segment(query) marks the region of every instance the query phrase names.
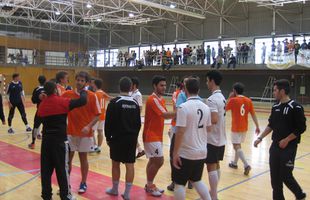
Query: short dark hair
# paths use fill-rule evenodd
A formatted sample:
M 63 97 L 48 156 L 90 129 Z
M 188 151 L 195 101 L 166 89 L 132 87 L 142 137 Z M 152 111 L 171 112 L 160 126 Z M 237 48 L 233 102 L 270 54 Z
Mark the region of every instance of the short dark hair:
M 79 78 L 77 77 L 84 78 L 86 82 L 89 82 L 90 78 L 89 74 L 85 71 L 81 71 L 77 73 L 75 77 L 75 79 Z
M 133 77 L 131 78 L 132 84 L 132 85 L 136 85 L 137 89 L 139 86 L 139 79 L 137 77 Z
M 42 75 L 41 74 L 38 78 L 38 81 L 41 86 L 43 86 L 44 85 L 46 81 L 46 77 Z
M 279 80 L 278 80 L 274 82 L 274 86 L 277 86 L 278 90 L 284 89 L 282 90 L 284 90 L 286 95 L 288 95 L 290 92 L 290 84 L 288 80 L 286 79 L 281 79 Z
M 206 76 L 210 81 L 213 80 L 218 87 L 221 83 L 222 81 L 222 75 L 219 71 L 215 70 L 213 70 L 209 71 L 206 75 Z
M 13 73 L 12 78 L 14 79 L 20 75 L 17 73 Z
M 154 77 L 153 75 L 152 81 L 152 85 L 156 85 L 156 86 L 160 83 L 158 82 L 165 81 L 166 81 L 166 78 L 164 76 L 156 75 Z
M 49 96 L 55 93 L 56 87 L 56 83 L 52 81 L 49 81 L 44 84 L 44 89 L 45 93 Z
M 56 79 L 57 83 L 60 83 L 61 79 L 65 78 L 66 75 L 68 75 L 68 72 L 64 71 L 60 71 L 56 73 Z
M 233 84 L 233 88 L 236 92 L 237 94 L 242 95 L 244 91 L 245 86 L 243 86 L 245 85 L 240 82 L 237 82 Z
M 199 86 L 200 84 L 198 79 L 194 78 L 190 78 L 185 82 L 185 86 L 186 90 L 190 93 L 188 94 L 198 94 L 199 90 Z
M 126 77 L 122 77 L 119 81 L 119 87 L 121 92 L 129 92 L 131 90 L 132 82 L 130 78 L 125 76 Z
M 102 79 L 95 79 L 94 82 L 95 86 L 96 84 L 97 89 L 102 89 L 103 82 Z

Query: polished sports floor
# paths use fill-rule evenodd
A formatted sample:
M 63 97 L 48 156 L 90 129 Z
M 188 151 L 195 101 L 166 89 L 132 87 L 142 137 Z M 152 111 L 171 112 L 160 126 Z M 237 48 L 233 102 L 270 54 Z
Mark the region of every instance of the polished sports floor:
M 41 190 L 40 181 L 40 147 L 41 141 L 37 140 L 36 147 L 33 151 L 26 147 L 31 141 L 31 134 L 26 132 L 18 111 L 16 110 L 13 122 L 13 127 L 16 133 L 12 135 L 7 134 L 8 125 L 0 125 L 0 200 L 36 200 L 40 199 Z M 269 157 L 268 151 L 270 144 L 270 136 L 263 140 L 258 149 L 253 147 L 253 142 L 255 138 L 252 120 L 249 123 L 249 130 L 247 136 L 246 141 L 242 146 L 247 159 L 252 168 L 249 176 L 243 175 L 243 166 L 240 159 L 238 165 L 239 169 L 232 169 L 228 167 L 228 163 L 233 159 L 234 153 L 230 140 L 230 134 L 231 118 L 229 112 L 226 118 L 226 126 L 228 142 L 226 146 L 225 155 L 224 159 L 221 163 L 221 178 L 219 184 L 218 191 L 220 200 L 267 200 L 271 199 L 271 190 L 268 161 Z M 109 157 L 107 145 L 103 144 L 103 151 L 99 154 L 95 153 L 89 154 L 90 171 L 87 179 L 88 189 L 84 195 L 78 195 L 77 192 L 80 180 L 79 161 L 75 155 L 74 166 L 71 175 L 71 184 L 74 195 L 79 199 L 88 199 L 92 200 L 105 199 L 121 199 L 121 197 L 111 197 L 105 194 L 105 189 L 111 186 L 111 161 Z M 294 174 L 297 179 L 306 193 L 310 194 L 310 128 L 303 134 L 301 143 L 299 146 L 295 166 Z M 164 132 L 164 151 L 165 161 L 164 165 L 160 170 L 154 182 L 157 186 L 166 190 L 161 199 L 173 199 L 173 193 L 165 189 L 170 182 L 169 148 L 170 142 L 167 132 L 170 126 L 167 120 Z M 146 174 L 145 169 L 147 162 L 147 158 L 143 157 L 136 161 L 134 185 L 131 195 L 131 199 L 136 200 L 157 199 L 146 194 L 143 188 L 146 182 Z M 270 111 L 271 103 L 256 103 L 255 107 L 261 130 L 265 129 Z M 28 98 L 26 106 L 27 117 L 30 125 L 32 125 L 35 111 L 35 106 L 31 104 Z M 193 188 L 192 190 L 187 190 L 187 199 L 198 199 L 199 197 Z M 123 165 L 120 171 L 122 171 L 120 188 L 119 192 L 122 193 L 124 188 L 124 175 L 125 169 Z M 54 176 L 53 181 L 54 200 L 60 198 L 55 194 L 58 188 L 56 179 Z M 308 127 L 310 127 L 309 118 L 310 114 L 310 107 L 305 107 Z M 295 199 L 284 185 L 286 199 Z M 208 185 L 208 176 L 205 168 L 203 180 Z M 8 108 L 5 104 L 5 114 L 7 117 Z M 172 110 L 171 105 L 168 105 L 168 109 Z M 138 140 L 141 142 L 141 135 Z

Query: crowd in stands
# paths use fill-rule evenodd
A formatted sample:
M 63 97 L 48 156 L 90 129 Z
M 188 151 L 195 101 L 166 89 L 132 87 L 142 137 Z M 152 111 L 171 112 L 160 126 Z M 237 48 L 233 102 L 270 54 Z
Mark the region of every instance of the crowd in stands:
M 196 46 L 191 46 L 187 45 L 184 49 L 174 47 L 173 49 L 168 48 L 166 49 L 164 48 L 160 51 L 159 49 L 143 51 L 143 55 L 141 59 L 137 59 L 137 53 L 134 51 L 124 53 L 120 50 L 118 56 L 118 61 L 120 66 L 134 66 L 138 68 L 141 68 L 145 66 L 161 65 L 165 69 L 169 70 L 173 65 L 210 65 L 214 68 L 220 68 L 224 63 L 228 68 L 232 65 L 234 69 L 237 64 L 254 63 L 254 59 L 255 55 L 254 45 L 250 43 L 247 46 L 247 43 L 240 44 L 235 50 L 233 49 L 229 44 L 223 48 L 221 44 L 219 44 L 216 50 L 213 46 L 212 49 L 209 45 L 204 49 L 202 45 Z M 236 51 L 236 56 L 232 53 Z

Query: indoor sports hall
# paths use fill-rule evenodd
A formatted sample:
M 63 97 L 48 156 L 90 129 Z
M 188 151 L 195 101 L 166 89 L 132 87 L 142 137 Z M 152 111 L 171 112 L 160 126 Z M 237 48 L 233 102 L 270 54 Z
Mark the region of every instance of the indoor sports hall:
M 44 136 L 42 125 L 36 129 L 35 143 L 31 144 L 35 118 L 39 106 L 33 103 L 33 94 L 39 84 L 38 77 L 42 76 L 59 84 L 56 73 L 65 72 L 67 79 L 65 90 L 77 91 L 77 74 L 82 71 L 87 72 L 93 80 L 102 80 L 102 90 L 112 99 L 120 95 L 119 81 L 123 77 L 135 78 L 139 80 L 138 88 L 142 95 L 141 126 L 138 138 L 138 142 L 145 151 L 143 136 L 147 100 L 154 90 L 152 83 L 153 76 L 165 76 L 166 88 L 161 98 L 165 101 L 166 111 L 171 112 L 175 110 L 174 94 L 185 77 L 193 77 L 199 81 L 199 95 L 202 101 L 208 105 L 208 98 L 213 94 L 209 87 L 207 73 L 215 70 L 220 72 L 222 80 L 218 88 L 226 99 L 225 104 L 230 100 L 234 83 L 241 82 L 244 86 L 244 95 L 252 100 L 261 134 L 269 124 L 269 120 L 272 110 L 278 103 L 274 96 L 275 83 L 283 78 L 288 81 L 290 91 L 288 95 L 304 113 L 306 129 L 301 134 L 295 158 L 285 165 L 294 169 L 293 174 L 305 194 L 310 195 L 310 65 L 310 1 L 305 0 L 116 0 L 2 0 L 0 4 L 0 84 L 1 102 L 4 114 L 0 128 L 0 200 L 41 200 L 42 183 L 41 172 L 41 146 Z M 226 139 L 224 156 L 220 164 L 220 173 L 217 186 L 217 200 L 274 200 L 270 174 L 270 147 L 273 143 L 271 133 L 263 138 L 255 133 L 257 129 L 250 115 L 245 139 L 242 143 L 243 154 L 250 169 L 247 174 L 240 159 L 236 168 L 230 166 L 236 155 L 232 141 L 232 112 L 227 110 L 224 116 L 224 123 Z M 81 164 L 77 152 L 73 159 L 71 172 L 68 178 L 72 196 L 67 199 L 110 200 L 125 199 L 121 194 L 126 188 L 125 177 L 126 167 L 121 163 L 118 195 L 110 195 L 105 192 L 112 184 L 112 162 L 110 158 L 110 149 L 105 137 L 99 151 L 94 150 L 95 144 L 87 154 L 89 167 L 87 178 L 87 191 L 81 192 Z M 169 154 L 171 143 L 171 119 L 164 119 L 162 145 L 164 162 L 153 181 L 158 188 L 165 189 L 159 198 L 146 191 L 147 178 L 146 169 L 149 159 L 144 155 L 136 159 L 134 165 L 134 178 L 130 192 L 130 200 L 173 199 L 180 200 L 167 188 L 171 183 L 171 171 Z M 16 82 L 22 88 L 18 94 L 25 112 L 20 112 L 20 106 L 12 110 L 11 90 Z M 54 171 L 51 179 L 53 200 L 60 199 L 58 182 Z M 186 186 L 186 199 L 193 200 L 202 199 L 195 189 Z M 205 164 L 201 180 L 210 190 L 210 183 L 207 168 Z M 289 200 L 306 198 L 298 198 L 283 184 L 284 197 Z M 101 105 L 104 113 L 109 105 L 109 99 Z M 92 87 L 91 79 L 83 86 Z M 46 95 L 40 95 L 40 101 L 44 102 Z M 258 147 L 254 147 L 254 141 L 260 140 Z M 284 109 L 283 113 L 284 119 L 288 111 Z M 94 130 L 94 139 L 99 134 Z M 294 123 L 301 122 L 293 117 Z M 83 121 L 78 118 L 76 124 Z

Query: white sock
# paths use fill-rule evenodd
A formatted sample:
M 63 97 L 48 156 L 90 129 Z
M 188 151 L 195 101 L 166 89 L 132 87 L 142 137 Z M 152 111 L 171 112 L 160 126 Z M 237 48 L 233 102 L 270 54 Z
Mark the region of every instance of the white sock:
M 185 200 L 185 195 L 186 197 L 185 192 L 185 186 L 181 185 L 175 184 L 174 193 L 174 199 L 181 200 Z
M 39 130 L 36 128 L 33 129 L 34 135 L 35 138 L 39 133 Z
M 218 178 L 218 174 L 216 170 L 214 171 L 212 171 L 208 173 L 209 175 L 210 190 L 210 194 L 213 200 L 216 200 L 217 198 L 217 192 Z
M 201 181 L 197 181 L 199 182 L 194 182 L 192 183 L 194 187 L 200 196 L 201 199 L 202 197 L 202 200 L 211 200 L 211 198 L 207 185 L 206 185 Z
M 31 127 L 27 124 L 26 126 L 25 124 L 26 128 L 26 129 Z
M 233 162 L 235 162 L 233 163 L 237 165 L 239 158 L 239 156 L 237 150 L 235 150 L 235 157 Z
M 218 178 L 218 182 L 219 182 L 221 175 L 221 170 L 219 169 L 217 169 Z
M 245 168 L 246 166 L 247 168 L 248 164 L 246 160 L 243 152 L 242 149 L 238 149 L 237 151 L 238 155 L 242 161 L 244 165 Z

